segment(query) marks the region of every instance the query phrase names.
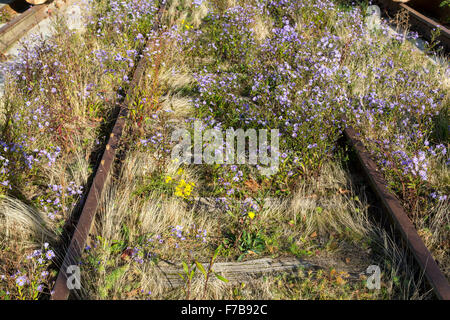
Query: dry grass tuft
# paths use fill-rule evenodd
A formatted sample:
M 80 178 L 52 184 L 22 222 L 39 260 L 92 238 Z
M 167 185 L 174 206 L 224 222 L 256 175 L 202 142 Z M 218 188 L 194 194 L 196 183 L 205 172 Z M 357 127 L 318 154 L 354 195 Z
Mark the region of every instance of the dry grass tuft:
M 6 196 L 0 196 L 0 233 L 4 239 L 23 241 L 32 237 L 40 239 L 55 240 L 56 235 L 50 227 L 51 223 L 48 218 L 47 215 L 29 206 L 17 199 Z

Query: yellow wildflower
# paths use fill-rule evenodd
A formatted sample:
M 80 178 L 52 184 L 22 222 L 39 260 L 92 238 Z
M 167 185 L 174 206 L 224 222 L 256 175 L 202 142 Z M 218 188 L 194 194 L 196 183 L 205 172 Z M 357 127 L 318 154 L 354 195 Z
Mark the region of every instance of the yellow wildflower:
M 175 194 L 176 196 L 184 198 L 184 196 L 181 190 L 181 188 L 180 190 L 177 186 Z
M 185 190 L 184 191 L 185 195 L 189 196 L 191 194 L 192 190 L 192 185 L 189 184 L 185 186 Z

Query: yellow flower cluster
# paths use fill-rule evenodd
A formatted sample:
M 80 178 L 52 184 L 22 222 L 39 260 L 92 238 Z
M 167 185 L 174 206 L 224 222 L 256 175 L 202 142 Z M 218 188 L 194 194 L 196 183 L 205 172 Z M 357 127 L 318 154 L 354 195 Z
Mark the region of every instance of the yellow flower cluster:
M 193 190 L 195 186 L 195 182 L 187 182 L 183 179 L 181 179 L 178 183 L 178 184 L 175 188 L 175 195 L 182 198 L 186 199 L 191 195 Z M 170 183 L 175 180 L 170 176 L 166 176 L 165 181 L 166 184 Z M 176 173 L 176 175 L 181 176 L 184 172 L 183 168 L 179 168 Z
M 193 187 L 196 185 L 192 182 L 188 183 L 186 183 L 184 179 L 181 179 L 179 183 L 176 187 L 175 191 L 175 195 L 186 199 L 187 198 L 190 196 L 193 190 Z
M 185 20 L 183 20 L 182 19 L 181 24 L 185 26 L 184 27 L 188 30 L 193 28 L 193 26 L 188 25 L 190 24 L 185 24 Z

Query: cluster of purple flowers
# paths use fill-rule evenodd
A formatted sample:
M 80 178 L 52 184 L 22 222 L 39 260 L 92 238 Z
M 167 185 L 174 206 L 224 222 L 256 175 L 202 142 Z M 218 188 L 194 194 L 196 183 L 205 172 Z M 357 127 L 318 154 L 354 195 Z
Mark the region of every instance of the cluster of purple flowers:
M 43 211 L 47 213 L 48 217 L 53 220 L 57 215 L 61 215 L 62 213 L 67 211 L 83 193 L 83 187 L 76 185 L 76 183 L 72 181 L 69 185 L 64 187 L 60 185 L 48 185 L 48 190 L 45 195 L 40 198 L 39 203 L 40 207 Z
M 10 181 L 13 175 L 17 172 L 28 172 L 35 171 L 44 165 L 51 168 L 62 150 L 58 147 L 50 147 L 47 149 L 31 149 L 28 141 L 26 141 L 26 136 L 21 143 L 8 142 L 8 143 L 0 140 L 0 184 L 7 189 L 11 189 Z
M 81 39 L 70 30 L 62 36 L 69 41 L 73 41 L 80 50 L 63 48 L 60 33 L 49 39 L 40 39 L 38 34 L 23 43 L 23 47 L 15 60 L 1 65 L 2 71 L 7 79 L 6 95 L 11 95 L 10 99 L 14 107 L 7 117 L 12 117 L 7 136 L 0 139 L 0 188 L 2 192 L 12 188 L 15 181 L 24 181 L 28 184 L 33 183 L 29 178 L 18 179 L 19 175 L 24 175 L 40 173 L 46 166 L 53 166 L 61 152 L 60 146 L 65 134 L 70 136 L 74 129 L 64 129 L 72 125 L 77 126 L 80 117 L 79 108 L 90 108 L 85 112 L 81 109 L 81 114 L 101 118 L 102 115 L 92 111 L 91 103 L 96 106 L 108 101 L 104 94 L 105 90 L 99 91 L 103 81 L 99 75 L 112 74 L 117 77 L 112 78 L 111 89 L 116 90 L 129 82 L 127 78 L 144 43 L 159 5 L 158 1 L 153 0 L 143 1 L 133 0 L 129 1 L 111 1 L 106 11 L 95 2 L 90 3 L 90 16 L 88 26 L 100 30 L 97 35 L 103 34 L 103 39 L 99 41 L 91 55 L 84 53 L 90 50 L 89 40 Z M 58 194 L 55 199 L 40 199 L 46 203 L 62 200 Z M 73 98 L 81 101 L 75 104 L 78 111 L 74 110 Z M 77 88 L 78 82 L 77 76 L 82 78 L 81 87 Z M 87 38 L 95 30 L 89 28 Z M 72 63 L 68 58 L 77 59 L 77 63 Z M 43 149 L 42 143 L 49 145 Z
M 342 119 L 346 117 L 361 130 L 364 139 L 371 139 L 369 132 L 378 132 L 380 136 L 390 133 L 393 142 L 390 147 L 376 148 L 374 157 L 389 171 L 389 162 L 395 159 L 397 166 L 401 168 L 396 174 L 413 177 L 425 182 L 429 180 L 431 156 L 445 156 L 446 149 L 443 145 L 431 146 L 427 140 L 433 127 L 433 119 L 438 115 L 445 95 L 439 87 L 438 78 L 431 80 L 429 69 L 413 66 L 398 59 L 399 45 L 407 39 L 416 37 L 412 34 L 391 33 L 386 24 L 382 23 L 380 34 L 367 29 L 362 11 L 357 7 L 344 11 L 337 8 L 333 1 L 275 1 L 259 1 L 254 5 L 237 6 L 220 13 L 210 13 L 202 31 L 192 31 L 183 35 L 184 39 L 180 42 L 184 48 L 201 56 L 215 56 L 217 61 L 228 61 L 232 66 L 224 69 L 219 63 L 200 67 L 195 75 L 199 95 L 193 102 L 207 127 L 225 129 L 229 127 L 280 128 L 284 165 L 279 174 L 291 177 L 297 171 L 313 173 L 333 151 L 337 140 L 346 124 Z M 275 19 L 269 35 L 263 41 L 255 42 L 252 26 L 255 13 Z M 225 170 L 221 167 L 218 181 L 229 197 L 238 191 L 233 184 L 242 181 L 236 170 Z M 345 26 L 347 35 L 343 38 L 334 30 L 327 27 L 327 22 Z M 295 15 L 300 16 L 302 12 L 308 14 L 298 21 L 291 18 Z M 347 60 L 364 62 L 365 67 L 361 69 L 361 63 L 346 63 Z M 230 51 L 235 44 L 239 44 L 239 51 Z M 315 30 L 312 37 L 307 30 Z M 364 90 L 354 90 L 361 85 Z M 234 57 L 239 57 L 239 63 L 235 62 Z M 326 21 L 332 16 L 335 21 Z M 382 52 L 382 46 L 389 48 Z
M 6 285 L 7 290 L 3 291 L 10 297 L 22 299 L 37 299 L 39 293 L 43 292 L 44 288 L 48 286 L 50 272 L 46 270 L 50 262 L 56 255 L 50 248 L 49 244 L 45 243 L 42 249 L 35 250 L 25 258 L 28 260 L 25 262 L 26 268 L 22 268 L 9 276 L 4 274 L 0 275 L 0 290 Z M 23 290 L 24 287 L 29 287 L 29 290 Z

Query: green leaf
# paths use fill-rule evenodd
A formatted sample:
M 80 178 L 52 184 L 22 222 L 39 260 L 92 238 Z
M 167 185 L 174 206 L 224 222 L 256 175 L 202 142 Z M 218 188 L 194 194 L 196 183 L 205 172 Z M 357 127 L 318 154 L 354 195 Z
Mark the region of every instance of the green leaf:
M 225 212 L 228 214 L 233 218 L 235 218 L 235 215 L 229 210 Z
M 237 260 L 239 262 L 246 256 L 247 252 L 245 252 L 239 256 Z
M 203 274 L 205 277 L 205 278 L 207 277 L 207 273 L 204 268 L 202 264 L 200 262 L 196 261 L 195 262 L 196 264 L 199 269 Z
M 127 225 L 123 224 L 122 225 L 122 233 L 124 237 L 126 240 L 126 242 L 128 242 L 130 234 L 130 231 Z
M 215 275 L 217 279 L 218 279 L 226 283 L 230 282 L 229 281 L 229 280 L 215 272 L 214 273 Z
M 443 7 L 447 5 L 450 6 L 450 0 L 445 0 L 440 3 L 439 7 Z
M 189 269 L 187 265 L 184 261 L 182 261 L 182 265 L 185 273 L 187 276 L 189 273 Z
M 216 260 L 216 259 L 218 256 L 222 248 L 222 244 L 220 244 L 216 249 L 213 256 L 213 261 Z

